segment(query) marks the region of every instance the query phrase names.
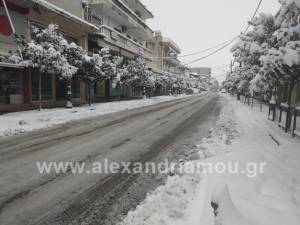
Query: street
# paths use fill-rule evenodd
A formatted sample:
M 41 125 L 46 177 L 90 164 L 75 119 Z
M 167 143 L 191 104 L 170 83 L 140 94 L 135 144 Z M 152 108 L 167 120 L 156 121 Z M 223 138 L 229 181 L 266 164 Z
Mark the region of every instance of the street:
M 300 225 L 300 14 L 300 0 L 210 1 L 92 0 L 0 0 L 0 225 L 284 225 Z
M 110 224 L 106 221 L 108 213 L 112 217 L 118 217 L 120 212 L 124 216 L 131 208 L 127 207 L 113 211 L 111 206 L 124 196 L 128 195 L 134 203 L 131 207 L 138 205 L 143 199 L 148 191 L 157 187 L 161 183 L 153 180 L 153 187 L 149 186 L 142 196 L 135 197 L 135 193 L 127 191 L 136 182 L 137 176 L 122 174 L 88 174 L 76 175 L 69 172 L 61 174 L 39 174 L 36 162 L 84 162 L 88 164 L 94 162 L 101 162 L 106 158 L 115 162 L 145 162 L 163 158 L 172 145 L 178 143 L 197 128 L 209 120 L 213 123 L 217 118 L 221 109 L 220 96 L 213 93 L 207 93 L 199 95 L 183 98 L 161 103 L 151 106 L 96 117 L 54 126 L 53 128 L 41 130 L 15 137 L 0 139 L 0 224 L 2 225 L 65 224 L 81 224 L 82 218 L 95 217 L 92 211 L 93 206 L 97 205 L 98 211 L 96 215 L 98 224 Z M 209 126 L 203 126 L 205 133 L 209 131 Z M 141 189 L 146 188 L 140 185 Z M 127 205 L 123 200 L 122 204 Z

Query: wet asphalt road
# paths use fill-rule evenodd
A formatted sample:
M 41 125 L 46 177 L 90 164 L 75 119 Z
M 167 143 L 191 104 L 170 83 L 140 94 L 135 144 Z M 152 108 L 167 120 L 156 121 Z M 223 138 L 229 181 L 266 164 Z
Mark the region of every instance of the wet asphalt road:
M 118 174 L 87 174 L 75 175 L 68 171 L 62 174 L 39 174 L 36 162 L 84 162 L 88 168 L 94 162 L 102 162 L 106 159 L 117 162 L 146 162 L 163 157 L 165 151 L 191 133 L 203 123 L 213 116 L 214 121 L 217 117 L 221 107 L 219 102 L 220 98 L 217 94 L 209 93 L 196 96 L 188 97 L 128 111 L 115 113 L 61 125 L 45 130 L 35 132 L 25 135 L 0 140 L 0 225 L 26 225 L 47 224 L 51 225 L 82 224 L 111 224 L 115 223 L 107 220 L 107 216 L 116 217 L 121 213 L 125 215 L 129 209 L 141 201 L 146 192 L 156 187 L 160 181 L 154 181 L 151 187 L 152 178 L 147 178 L 148 186 L 138 185 L 143 191 L 143 195 L 136 197 L 137 188 L 130 192 L 130 187 L 137 184 L 137 176 Z M 129 199 L 124 194 L 131 196 L 131 201 L 135 203 L 112 212 L 112 206 L 121 199 Z M 127 200 L 121 200 L 123 205 Z

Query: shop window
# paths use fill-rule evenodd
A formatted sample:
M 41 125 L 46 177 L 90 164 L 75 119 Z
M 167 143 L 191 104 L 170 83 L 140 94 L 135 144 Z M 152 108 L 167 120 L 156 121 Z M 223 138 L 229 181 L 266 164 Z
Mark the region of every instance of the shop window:
M 42 90 L 42 100 L 51 100 L 53 99 L 53 95 L 52 91 L 53 87 L 53 74 L 45 73 L 41 75 L 42 81 L 42 86 L 41 84 Z M 38 72 L 37 70 L 33 70 L 31 73 L 31 84 L 32 100 L 35 101 L 39 100 L 39 77 Z
M 104 98 L 106 94 L 106 88 L 105 81 L 100 81 L 102 82 L 94 83 L 94 94 L 96 98 Z
M 300 83 L 296 84 L 293 90 L 293 97 L 292 95 L 293 100 L 293 104 L 297 106 L 300 106 Z
M 75 79 L 73 79 L 72 82 L 72 98 L 80 98 L 80 81 Z
M 18 104 L 23 103 L 23 83 L 22 70 L 17 68 L 1 67 L 0 68 L 0 104 Z
M 56 91 L 56 99 L 57 101 L 61 101 L 65 100 L 66 96 L 66 84 L 65 80 L 64 80 L 58 75 L 54 76 L 56 77 L 56 85 L 55 83 Z

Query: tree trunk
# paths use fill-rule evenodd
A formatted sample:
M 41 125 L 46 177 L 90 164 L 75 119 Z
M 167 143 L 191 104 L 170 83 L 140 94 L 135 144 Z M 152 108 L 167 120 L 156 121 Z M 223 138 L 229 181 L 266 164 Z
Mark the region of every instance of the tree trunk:
M 92 104 L 92 95 L 91 90 L 92 92 L 91 85 L 92 87 L 91 83 L 92 85 L 91 81 L 87 81 L 87 87 L 88 91 L 87 89 L 88 93 L 88 103 L 90 107 Z
M 72 94 L 71 79 L 67 79 L 66 82 L 67 87 L 66 90 L 67 94 L 66 92 L 66 108 L 71 108 L 73 107 L 72 100 Z
M 290 86 L 288 96 L 288 106 L 286 118 L 285 131 L 285 132 L 289 131 L 287 130 L 290 129 L 291 123 L 291 107 L 292 95 L 294 84 L 294 79 L 291 79 L 290 84 Z
M 85 93 L 86 101 L 87 105 L 89 102 L 89 98 L 88 85 L 88 80 L 85 80 Z
M 42 77 L 40 69 L 39 71 L 39 75 L 38 73 L 39 81 L 39 91 L 38 95 L 39 103 L 39 111 L 41 111 L 42 107 Z
M 146 87 L 143 87 L 142 96 L 143 94 L 143 99 L 144 99 L 148 98 L 146 96 Z
M 118 84 L 118 100 L 120 103 L 121 99 L 121 84 Z

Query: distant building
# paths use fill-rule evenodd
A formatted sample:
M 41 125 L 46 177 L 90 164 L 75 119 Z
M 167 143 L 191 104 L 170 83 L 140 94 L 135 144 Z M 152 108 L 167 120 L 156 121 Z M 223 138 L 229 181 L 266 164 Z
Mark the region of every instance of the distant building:
M 193 67 L 195 68 L 190 68 L 191 72 L 195 74 L 203 76 L 203 75 L 206 76 L 211 76 L 211 74 L 212 72 L 210 67 Z
M 167 37 L 163 37 L 162 33 L 159 31 L 155 31 L 153 39 L 148 41 L 148 45 L 152 46 L 153 56 L 154 56 L 152 61 L 150 64 L 154 71 L 159 72 L 163 72 L 177 74 L 183 74 L 184 72 L 184 67 L 182 66 L 180 61 L 177 56 L 181 53 L 181 50 L 179 46 L 171 39 Z

